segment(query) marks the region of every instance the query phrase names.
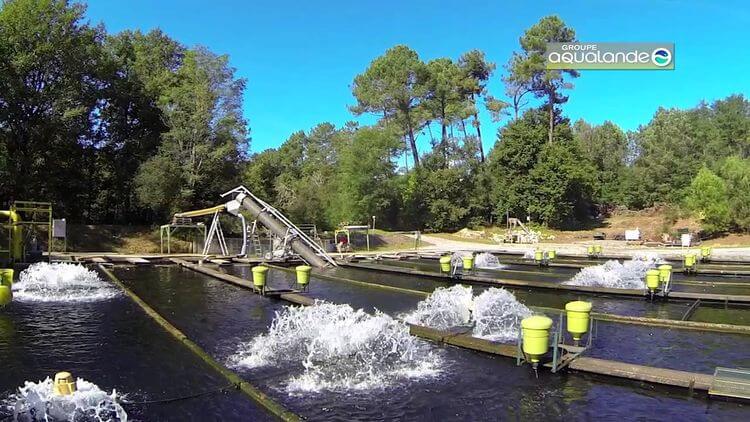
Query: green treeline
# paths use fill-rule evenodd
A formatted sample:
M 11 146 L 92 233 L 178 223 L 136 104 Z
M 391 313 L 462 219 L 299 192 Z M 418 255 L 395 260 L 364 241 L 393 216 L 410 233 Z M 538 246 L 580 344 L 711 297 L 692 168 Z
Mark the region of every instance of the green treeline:
M 218 56 L 203 48 L 187 48 L 159 31 L 107 34 L 103 27 L 85 24 L 83 5 L 53 0 L 19 0 L 3 2 L 0 16 L 0 196 L 4 200 L 44 200 L 53 202 L 56 214 L 76 222 L 109 223 L 155 222 L 178 209 L 215 203 L 218 191 L 239 182 L 240 170 L 245 163 L 249 142 L 246 123 L 241 111 L 244 81 L 236 78 L 226 56 Z
M 75 221 L 99 223 L 162 223 L 172 212 L 214 204 L 219 193 L 240 183 L 289 214 L 292 220 L 331 228 L 343 223 L 368 223 L 374 215 L 379 228 L 448 230 L 503 222 L 506 215 L 531 219 L 556 227 L 577 227 L 617 206 L 635 209 L 670 203 L 680 212 L 698 215 L 708 232 L 747 231 L 750 225 L 750 102 L 741 94 L 686 110 L 658 109 L 650 122 L 627 134 L 610 121 L 596 126 L 581 120 L 571 123 L 563 112 L 578 72 L 545 70 L 543 56 L 546 41 L 576 41 L 575 31 L 555 16 L 544 17 L 521 35 L 517 51 L 500 68 L 476 49 L 455 57 L 424 61 L 410 47 L 398 44 L 373 60 L 351 83 L 354 100 L 350 108 L 354 116 L 374 116 L 377 122 L 368 127 L 351 122 L 340 128 L 326 122 L 291 135 L 280 147 L 249 155 L 249 129 L 241 108 L 245 82 L 237 77 L 227 58 L 201 48 L 188 48 L 159 31 L 107 34 L 103 28 L 85 23 L 82 5 L 50 0 L 14 0 L 3 3 L 0 18 L 0 198 L 51 200 L 59 213 Z M 507 122 L 495 133 L 484 133 L 480 115 Z M 490 93 L 486 85 L 492 80 L 503 80 L 504 92 Z M 485 152 L 482 139 L 494 138 L 494 147 Z

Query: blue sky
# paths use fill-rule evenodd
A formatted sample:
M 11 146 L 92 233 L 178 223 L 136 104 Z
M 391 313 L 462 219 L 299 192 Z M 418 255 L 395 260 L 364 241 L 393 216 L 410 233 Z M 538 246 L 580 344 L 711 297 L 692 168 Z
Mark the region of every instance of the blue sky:
M 499 66 L 488 87 L 495 96 L 502 96 L 501 67 L 518 47 L 518 37 L 544 15 L 556 14 L 576 30 L 579 40 L 622 42 L 636 41 L 675 42 L 675 71 L 582 71 L 563 111 L 573 120 L 581 118 L 597 124 L 609 119 L 629 131 L 648 121 L 659 106 L 684 108 L 736 93 L 750 94 L 750 56 L 746 52 L 750 38 L 750 7 L 744 1 L 562 1 L 394 1 L 296 1 L 278 0 L 273 2 L 168 0 L 88 1 L 88 15 L 92 23 L 103 22 L 110 33 L 131 29 L 149 30 L 157 27 L 186 45 L 204 45 L 217 53 L 229 55 L 238 75 L 248 80 L 243 106 L 252 132 L 252 152 L 278 146 L 292 133 L 326 121 L 339 125 L 355 119 L 346 107 L 355 103 L 350 90 L 351 81 L 376 57 L 395 44 L 406 44 L 416 50 L 424 61 L 439 57 L 457 58 L 461 53 L 478 47 Z M 494 145 L 497 126 L 484 114 L 482 123 L 486 149 Z M 419 142 L 424 152 L 426 136 Z

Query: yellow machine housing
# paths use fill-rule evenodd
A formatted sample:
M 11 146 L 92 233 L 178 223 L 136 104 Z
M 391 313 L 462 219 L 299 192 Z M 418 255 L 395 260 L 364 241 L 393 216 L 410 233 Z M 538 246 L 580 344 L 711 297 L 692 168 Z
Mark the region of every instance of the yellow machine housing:
M 589 302 L 581 301 L 574 301 L 567 303 L 565 307 L 567 316 L 567 330 L 573 337 L 574 341 L 579 341 L 583 335 L 588 332 L 590 323 L 590 313 L 593 305 Z
M 539 362 L 541 357 L 546 354 L 549 348 L 549 331 L 553 323 L 551 319 L 545 316 L 535 315 L 522 320 L 521 324 L 522 328 L 523 348 L 523 352 L 527 355 L 529 360 L 534 364 Z

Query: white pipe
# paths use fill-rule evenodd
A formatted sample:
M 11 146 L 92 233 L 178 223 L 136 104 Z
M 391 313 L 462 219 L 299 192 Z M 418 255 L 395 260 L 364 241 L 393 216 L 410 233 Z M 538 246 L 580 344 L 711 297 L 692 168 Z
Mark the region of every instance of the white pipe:
M 240 254 L 241 257 L 246 257 L 247 255 L 247 241 L 248 235 L 247 230 L 247 226 L 245 218 L 240 212 L 238 215 L 241 221 L 242 227 L 243 236 L 243 240 L 241 249 Z

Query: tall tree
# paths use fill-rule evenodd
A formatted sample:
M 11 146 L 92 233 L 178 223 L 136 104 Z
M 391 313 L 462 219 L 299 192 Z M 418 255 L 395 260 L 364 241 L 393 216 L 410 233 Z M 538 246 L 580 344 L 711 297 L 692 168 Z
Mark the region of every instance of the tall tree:
M 544 56 L 548 42 L 572 42 L 576 40 L 575 31 L 569 27 L 557 16 L 547 16 L 528 29 L 520 39 L 522 50 L 521 54 L 514 55 L 509 64 L 510 72 L 508 80 L 511 84 L 527 86 L 538 98 L 546 98 L 546 110 L 548 114 L 548 142 L 552 143 L 556 114 L 556 107 L 568 101 L 568 97 L 562 94 L 563 89 L 571 89 L 573 85 L 566 80 L 566 76 L 570 78 L 578 77 L 579 73 L 575 70 L 558 70 L 546 69 Z
M 76 219 L 87 218 L 86 205 L 92 194 L 88 181 L 93 170 L 92 148 L 96 143 L 93 131 L 99 91 L 103 86 L 100 73 L 101 43 L 104 30 L 86 25 L 83 5 L 53 0 L 13 0 L 4 2 L 0 8 L 0 141 L 11 159 L 7 163 L 7 178 L 0 186 L 0 196 L 5 198 L 46 200 L 55 202 L 58 209 Z
M 213 203 L 217 195 L 237 182 L 239 164 L 247 150 L 249 142 L 247 126 L 242 114 L 241 100 L 245 85 L 244 79 L 236 79 L 226 56 L 217 56 L 202 48 L 186 52 L 182 66 L 177 73 L 178 83 L 165 94 L 161 104 L 169 130 L 165 133 L 157 154 L 141 166 L 137 179 L 139 197 L 144 204 L 163 212 L 173 212 L 195 206 Z
M 394 156 L 398 150 L 399 142 L 398 136 L 391 128 L 375 127 L 366 127 L 347 132 L 340 148 L 339 160 L 337 164 L 335 182 L 337 189 L 333 206 L 335 224 L 348 223 L 367 223 L 373 215 L 381 222 L 393 220 L 388 217 L 392 208 L 397 205 L 397 197 L 394 187 L 395 168 Z
M 92 204 L 92 213 L 96 221 L 131 221 L 146 222 L 153 216 L 149 209 L 142 206 L 137 198 L 133 176 L 141 165 L 155 154 L 161 142 L 162 133 L 169 131 L 158 100 L 177 84 L 176 72 L 181 66 L 185 48 L 157 29 L 146 34 L 128 31 L 107 38 L 104 45 L 106 56 L 106 88 L 99 92 L 102 96 L 97 127 L 100 143 L 97 149 L 97 164 L 98 196 Z
M 495 213 L 498 217 L 503 216 L 508 212 L 512 216 L 520 217 L 527 215 L 542 222 L 556 226 L 571 225 L 589 216 L 594 170 L 587 160 L 580 160 L 581 153 L 575 142 L 568 122 L 564 120 L 554 127 L 559 141 L 551 144 L 546 139 L 545 111 L 537 109 L 529 109 L 517 120 L 511 122 L 499 131 L 498 140 L 490 154 L 488 165 L 493 178 L 493 189 L 492 196 L 495 207 Z
M 720 169 L 720 175 L 726 184 L 727 190 L 730 194 L 728 200 L 731 219 L 735 229 L 747 233 L 750 229 L 750 159 L 743 159 L 736 156 L 729 156 L 723 163 Z
M 611 205 L 616 205 L 622 203 L 623 199 L 622 189 L 628 151 L 628 145 L 626 136 L 614 123 L 607 121 L 597 126 L 593 126 L 580 119 L 574 124 L 573 129 L 574 136 L 584 157 L 588 159 L 596 168 L 597 190 L 597 198 L 600 203 Z
M 703 229 L 710 233 L 722 232 L 728 229 L 730 225 L 730 215 L 728 195 L 726 184 L 722 179 L 706 167 L 702 167 L 698 172 L 687 189 L 687 194 L 685 200 L 686 206 L 691 210 L 697 213 L 703 224 Z
M 513 119 L 517 121 L 520 111 L 529 103 L 528 94 L 532 94 L 532 87 L 525 81 L 515 77 L 512 73 L 515 61 L 523 59 L 516 53 L 514 53 L 508 64 L 504 66 L 508 74 L 503 76 L 502 80 L 505 85 L 505 95 L 511 99 L 511 105 L 514 115 Z
M 416 134 L 425 123 L 425 119 L 419 108 L 421 102 L 426 92 L 425 82 L 429 78 L 426 66 L 415 51 L 404 45 L 398 45 L 388 50 L 381 56 L 375 59 L 363 73 L 355 77 L 352 88 L 353 94 L 357 101 L 357 105 L 350 108 L 355 114 L 372 113 L 382 116 L 383 120 L 395 122 L 401 128 L 407 143 L 407 150 L 411 150 L 414 165 L 419 167 L 419 154 L 416 144 Z
M 484 151 L 477 103 L 481 97 L 486 96 L 486 102 L 491 112 L 497 113 L 501 113 L 504 106 L 500 101 L 488 96 L 486 86 L 488 81 L 495 69 L 495 64 L 487 60 L 484 53 L 479 50 L 472 50 L 463 54 L 459 59 L 458 65 L 463 73 L 463 93 L 467 96 L 472 107 L 471 111 L 474 119 L 472 123 L 476 131 L 479 148 L 481 162 L 485 162 L 485 156 Z
M 294 134 L 279 150 L 280 155 L 284 155 L 283 164 L 283 171 L 273 180 L 268 180 L 264 183 L 273 183 L 276 194 L 276 202 L 293 220 L 308 223 L 313 223 L 321 227 L 329 227 L 329 217 L 336 185 L 332 183 L 336 169 L 337 152 L 340 134 L 331 123 L 321 123 L 307 133 L 301 131 Z
M 643 193 L 634 199 L 636 203 L 630 204 L 638 207 L 654 205 L 654 203 L 679 202 L 683 195 L 683 191 L 689 184 L 703 163 L 704 152 L 707 139 L 713 139 L 716 135 L 710 124 L 710 112 L 704 106 L 698 109 L 690 111 L 659 109 L 648 124 L 639 128 L 635 136 L 640 153 L 634 164 L 634 169 L 637 175 L 635 183 L 642 185 L 636 189 Z
M 707 148 L 710 155 L 709 160 L 725 157 L 729 155 L 736 155 L 743 158 L 750 158 L 750 102 L 742 94 L 737 94 L 729 96 L 725 99 L 715 101 L 711 106 L 712 116 L 718 132 L 718 137 L 712 140 Z
M 449 144 L 447 127 L 454 120 L 458 119 L 463 113 L 467 106 L 462 95 L 462 90 L 463 76 L 458 66 L 450 58 L 440 58 L 431 61 L 427 64 L 428 78 L 426 82 L 427 88 L 425 98 L 422 103 L 423 107 L 429 112 L 430 117 L 438 121 L 441 127 L 441 136 L 438 148 L 443 158 L 443 167 L 448 165 L 448 144 Z

